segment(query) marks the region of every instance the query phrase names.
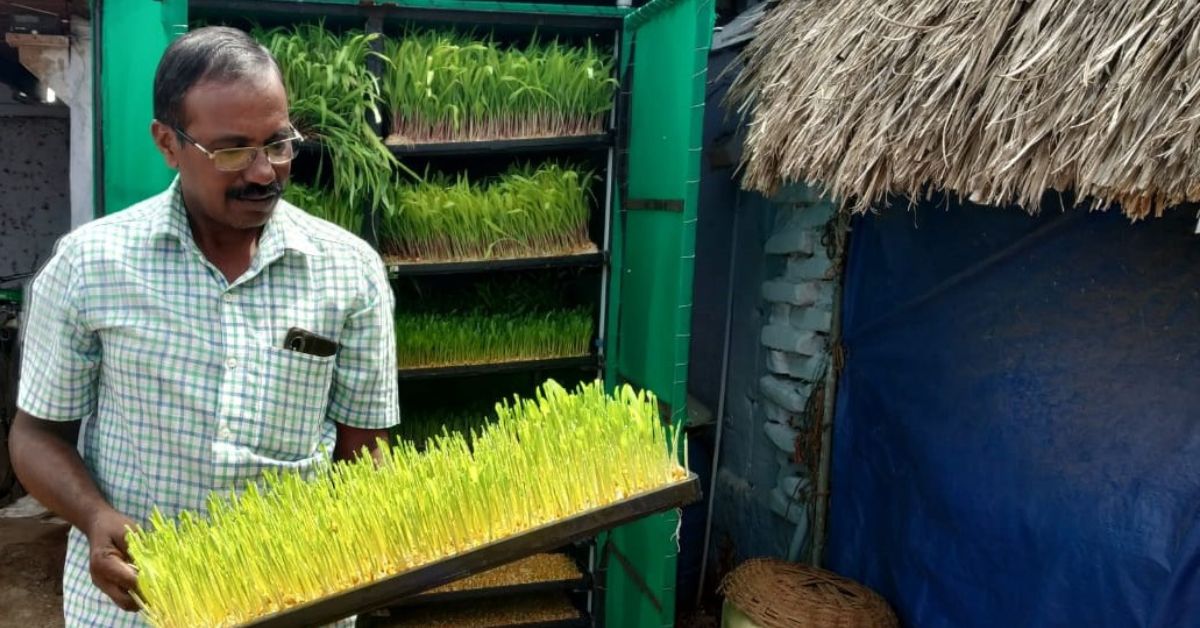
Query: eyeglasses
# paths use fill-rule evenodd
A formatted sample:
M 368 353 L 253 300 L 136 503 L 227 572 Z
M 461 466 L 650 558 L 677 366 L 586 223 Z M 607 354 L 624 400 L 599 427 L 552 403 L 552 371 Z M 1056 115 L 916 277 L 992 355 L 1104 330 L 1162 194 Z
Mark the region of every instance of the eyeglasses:
M 261 147 L 239 147 L 209 150 L 204 147 L 178 127 L 172 127 L 179 136 L 194 146 L 208 157 L 217 170 L 225 172 L 234 172 L 243 170 L 254 164 L 260 150 L 266 155 L 268 162 L 274 165 L 287 164 L 295 158 L 295 150 L 294 143 L 303 139 L 302 135 L 293 128 L 293 136 L 267 144 Z

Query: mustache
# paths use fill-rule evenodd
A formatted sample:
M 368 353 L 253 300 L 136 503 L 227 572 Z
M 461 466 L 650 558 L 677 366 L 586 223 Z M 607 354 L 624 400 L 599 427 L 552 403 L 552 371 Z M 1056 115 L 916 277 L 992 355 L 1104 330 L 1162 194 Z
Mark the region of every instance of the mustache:
M 227 193 L 227 198 L 234 199 L 261 199 L 270 196 L 281 196 L 283 191 L 283 186 L 281 182 L 277 181 L 267 185 L 251 184 L 230 189 Z

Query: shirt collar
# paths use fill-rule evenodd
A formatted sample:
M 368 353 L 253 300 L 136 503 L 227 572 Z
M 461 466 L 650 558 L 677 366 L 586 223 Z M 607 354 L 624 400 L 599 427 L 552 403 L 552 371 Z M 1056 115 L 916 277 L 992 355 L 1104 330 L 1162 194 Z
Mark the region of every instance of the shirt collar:
M 151 227 L 151 235 L 155 237 L 162 236 L 172 237 L 183 243 L 193 242 L 183 202 L 178 176 L 177 175 L 168 188 L 162 195 L 164 202 L 155 222 Z
M 265 260 L 272 260 L 282 256 L 285 251 L 292 251 L 308 256 L 319 256 L 319 250 L 296 219 L 295 213 L 303 211 L 280 199 L 259 240 L 259 257 Z M 182 197 L 178 174 L 164 193 L 165 206 L 152 228 L 152 235 L 172 237 L 185 244 L 195 246 Z
M 319 255 L 319 250 L 303 227 L 297 219 L 297 214 L 303 211 L 281 198 L 277 204 L 271 218 L 265 226 L 260 241 L 260 249 L 263 253 L 264 258 L 269 259 L 282 255 L 284 251 L 293 251 L 309 257 Z

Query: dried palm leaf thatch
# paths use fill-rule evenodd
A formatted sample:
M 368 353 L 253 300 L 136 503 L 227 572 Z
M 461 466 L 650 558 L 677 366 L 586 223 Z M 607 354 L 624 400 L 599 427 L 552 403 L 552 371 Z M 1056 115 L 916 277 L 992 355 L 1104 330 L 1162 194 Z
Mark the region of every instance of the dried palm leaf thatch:
M 1200 199 L 1200 3 L 1193 0 L 783 0 L 764 19 L 730 95 L 742 113 L 753 112 L 745 157 L 744 186 L 770 194 L 786 181 L 814 181 L 853 210 L 863 211 L 893 192 L 915 199 L 945 189 L 976 202 L 1000 205 L 1016 202 L 1036 213 L 1044 190 L 1072 191 L 1094 209 L 1118 204 L 1132 220 L 1159 214 L 1175 204 Z

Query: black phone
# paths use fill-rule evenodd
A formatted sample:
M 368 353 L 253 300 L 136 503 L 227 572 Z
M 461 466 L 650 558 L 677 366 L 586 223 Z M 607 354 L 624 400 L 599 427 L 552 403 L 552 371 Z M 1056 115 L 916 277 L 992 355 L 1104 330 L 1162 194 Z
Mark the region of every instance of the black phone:
M 335 355 L 338 348 L 338 342 L 297 327 L 292 327 L 287 333 L 284 342 L 284 348 L 290 350 L 320 357 L 326 357 Z

